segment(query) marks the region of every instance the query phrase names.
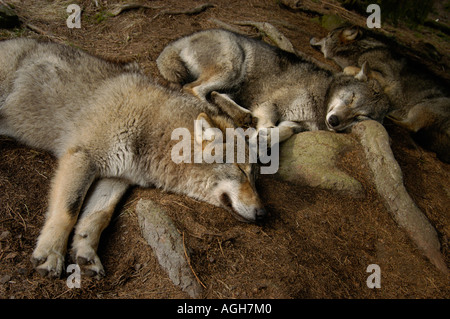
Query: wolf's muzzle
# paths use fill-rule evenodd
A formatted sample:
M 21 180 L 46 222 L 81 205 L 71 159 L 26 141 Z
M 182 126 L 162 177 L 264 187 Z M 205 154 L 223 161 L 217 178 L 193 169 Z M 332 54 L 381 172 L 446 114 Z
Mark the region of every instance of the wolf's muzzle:
M 333 128 L 339 126 L 340 122 L 339 117 L 335 115 L 330 115 L 332 116 L 329 116 L 327 120 L 329 125 Z
M 256 209 L 255 210 L 255 222 L 258 223 L 262 223 L 265 219 L 267 215 L 267 211 L 263 208 L 258 208 Z

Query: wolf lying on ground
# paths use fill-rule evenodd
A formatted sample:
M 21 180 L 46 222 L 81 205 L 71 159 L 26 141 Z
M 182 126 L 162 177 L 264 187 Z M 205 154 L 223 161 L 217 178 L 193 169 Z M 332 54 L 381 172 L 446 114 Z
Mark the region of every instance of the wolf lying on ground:
M 158 58 L 157 65 L 163 77 L 170 82 L 183 85 L 183 90 L 191 93 L 202 100 L 210 99 L 214 101 L 220 94 L 238 109 L 243 107 L 257 119 L 257 129 L 279 126 L 280 130 L 280 142 L 299 131 L 325 129 L 336 131 L 344 131 L 357 122 L 367 119 L 382 121 L 389 108 L 389 104 L 377 82 L 369 78 L 362 72 L 354 76 L 342 74 L 334 74 L 293 54 L 286 52 L 260 41 L 228 31 L 216 29 L 198 32 L 179 39 L 167 45 Z
M 363 29 L 354 26 L 338 28 L 332 31 L 324 38 L 319 40 L 312 37 L 310 42 L 312 46 L 320 50 L 326 58 L 334 60 L 347 74 L 359 74 L 364 65 L 368 77 L 377 80 L 390 100 L 393 110 L 388 116 L 394 123 L 405 128 L 413 133 L 413 137 L 423 146 L 435 152 L 440 159 L 445 162 L 450 162 L 450 89 L 444 85 L 440 79 L 422 66 L 415 63 L 396 53 L 387 44 L 367 35 Z
M 115 207 L 129 185 L 156 186 L 168 191 L 179 193 L 228 209 L 247 221 L 257 221 L 262 219 L 266 213 L 256 191 L 251 163 L 175 163 L 171 158 L 171 150 L 176 142 L 172 140 L 172 131 L 177 128 L 185 128 L 193 133 L 196 119 L 206 128 L 218 128 L 222 131 L 234 125 L 229 118 L 220 114 L 217 108 L 192 96 L 170 91 L 155 84 L 140 72 L 136 65 L 120 65 L 102 60 L 72 47 L 51 43 L 42 43 L 29 39 L 16 39 L 0 42 L 0 134 L 10 136 L 27 145 L 52 152 L 58 159 L 58 167 L 52 182 L 47 218 L 32 256 L 32 260 L 38 272 L 49 277 L 58 277 L 62 273 L 66 248 L 69 235 L 76 224 L 72 247 L 74 258 L 86 274 L 99 277 L 104 275 L 104 269 L 96 253 L 101 233 L 109 223 Z M 194 146 L 200 144 L 202 148 L 211 143 L 195 136 L 192 141 Z

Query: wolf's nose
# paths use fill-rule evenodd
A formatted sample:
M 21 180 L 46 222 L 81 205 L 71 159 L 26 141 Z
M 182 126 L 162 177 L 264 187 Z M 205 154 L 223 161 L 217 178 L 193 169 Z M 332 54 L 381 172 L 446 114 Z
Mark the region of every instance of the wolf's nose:
M 263 208 L 257 208 L 255 212 L 255 221 L 258 222 L 262 222 L 265 218 L 267 214 L 266 210 Z
M 329 122 L 330 126 L 335 127 L 339 125 L 340 123 L 339 118 L 335 115 L 331 115 L 328 119 L 328 124 Z

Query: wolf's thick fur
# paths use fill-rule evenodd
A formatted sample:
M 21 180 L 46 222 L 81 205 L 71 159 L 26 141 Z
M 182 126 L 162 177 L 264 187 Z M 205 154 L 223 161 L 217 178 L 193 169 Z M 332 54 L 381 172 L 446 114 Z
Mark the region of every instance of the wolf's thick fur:
M 372 119 L 382 121 L 389 107 L 387 100 L 382 93 L 377 91 L 379 84 L 372 80 L 367 80 L 362 72 L 355 77 L 342 74 L 333 74 L 312 63 L 260 41 L 231 32 L 217 29 L 198 32 L 179 39 L 167 45 L 158 58 L 157 65 L 163 77 L 168 81 L 184 85 L 183 89 L 202 99 L 208 99 L 213 91 L 224 93 L 233 101 L 251 111 L 258 120 L 257 128 L 280 126 L 280 140 L 285 139 L 297 131 L 306 130 L 328 129 L 338 131 L 345 130 L 355 123 L 365 119 Z M 218 95 L 213 92 L 212 101 Z
M 450 91 L 437 76 L 433 74 L 424 67 L 397 53 L 387 44 L 367 35 L 363 29 L 354 26 L 338 28 L 332 31 L 323 39 L 311 39 L 311 45 L 321 51 L 326 58 L 334 60 L 348 75 L 358 73 L 363 65 L 369 66 L 368 76 L 378 81 L 389 98 L 393 108 L 392 112 L 388 116 L 397 124 L 411 131 L 418 142 L 425 147 L 437 153 L 438 157 L 445 162 L 450 162 Z
M 175 143 L 171 135 L 175 128 L 186 128 L 192 133 L 194 129 L 194 120 L 200 119 L 222 130 L 233 125 L 229 118 L 219 115 L 216 108 L 189 95 L 185 95 L 162 88 L 140 73 L 135 65 L 121 65 L 105 61 L 74 48 L 52 43 L 42 43 L 29 39 L 17 39 L 0 42 L 0 134 L 9 135 L 30 146 L 50 151 L 58 158 L 58 167 L 53 179 L 46 222 L 40 235 L 32 259 L 38 272 L 56 278 L 62 272 L 67 241 L 80 213 L 80 218 L 76 226 L 72 248 L 74 257 L 86 273 L 96 276 L 102 276 L 104 271 L 96 252 L 101 232 L 107 226 L 115 206 L 130 184 L 159 187 L 168 191 L 184 194 L 215 205 L 227 208 L 249 222 L 258 220 L 264 216 L 265 212 L 256 191 L 250 164 L 186 163 L 175 164 L 171 158 L 171 150 Z

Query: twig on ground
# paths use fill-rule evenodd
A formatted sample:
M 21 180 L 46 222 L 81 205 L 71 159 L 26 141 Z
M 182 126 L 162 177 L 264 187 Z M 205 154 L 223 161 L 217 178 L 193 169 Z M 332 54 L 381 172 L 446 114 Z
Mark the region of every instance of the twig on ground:
M 331 72 L 335 71 L 332 67 L 302 52 L 295 49 L 290 40 L 285 36 L 275 27 L 271 24 L 267 22 L 241 21 L 239 21 L 234 24 L 249 26 L 253 26 L 261 32 L 265 34 L 276 46 L 282 50 L 292 53 L 296 55 L 304 60 L 311 62 Z
M 146 9 L 151 9 L 153 10 L 162 8 L 162 6 L 153 6 L 137 3 L 127 3 L 125 4 L 121 4 L 117 5 L 111 10 L 109 12 L 112 16 L 116 16 L 126 11 L 143 8 Z
M 206 289 L 207 288 L 203 283 L 198 277 L 191 265 L 189 256 L 188 255 L 186 249 L 185 242 L 184 237 L 185 239 L 184 232 L 182 233 L 183 247 L 185 256 L 189 266 L 192 272 L 197 280 L 201 285 L 202 287 Z
M 207 20 L 209 21 L 209 22 L 214 24 L 223 29 L 237 33 L 242 33 L 240 34 L 244 33 L 238 29 L 227 23 L 222 21 L 215 18 L 211 18 Z
M 276 46 L 285 51 L 290 52 L 296 54 L 296 51 L 291 42 L 280 32 L 271 24 L 267 22 L 242 21 L 239 21 L 234 23 L 238 25 L 248 26 L 252 26 L 258 29 L 259 31 L 264 33 Z
M 35 25 L 28 23 L 24 23 L 24 26 L 34 32 L 41 35 L 46 37 L 56 42 L 63 43 L 64 41 L 64 39 L 60 37 L 56 36 L 50 32 L 46 31 L 43 29 Z
M 163 15 L 182 15 L 180 14 L 191 15 L 198 14 L 208 9 L 209 8 L 215 7 L 215 5 L 210 3 L 205 3 L 193 8 L 188 9 L 184 10 L 173 10 L 169 9 L 160 11 L 160 12 L 153 17 L 152 20 L 154 20 L 160 16 Z

